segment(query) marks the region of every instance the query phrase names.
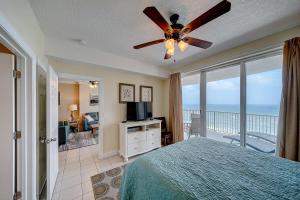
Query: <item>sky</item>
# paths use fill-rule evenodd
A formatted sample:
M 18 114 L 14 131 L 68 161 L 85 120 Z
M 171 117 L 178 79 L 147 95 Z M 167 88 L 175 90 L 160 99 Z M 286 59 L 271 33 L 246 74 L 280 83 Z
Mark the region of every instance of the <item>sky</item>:
M 281 91 L 282 69 L 276 69 L 274 70 L 260 73 L 247 76 L 247 104 L 262 105 L 280 105 Z M 239 104 L 240 100 L 240 95 L 239 77 L 237 78 L 232 78 L 223 80 L 215 81 L 207 83 L 207 104 Z M 199 104 L 200 90 L 198 85 L 189 85 L 183 86 L 183 90 L 182 92 L 184 105 L 191 104 Z

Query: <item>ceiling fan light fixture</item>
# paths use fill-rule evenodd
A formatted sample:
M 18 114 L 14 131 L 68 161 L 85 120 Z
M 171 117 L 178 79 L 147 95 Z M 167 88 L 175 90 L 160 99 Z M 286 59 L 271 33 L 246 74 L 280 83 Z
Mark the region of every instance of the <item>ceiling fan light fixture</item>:
M 171 55 L 172 56 L 173 56 L 175 52 L 175 48 L 173 47 L 174 48 L 167 49 L 167 54 Z
M 184 52 L 187 48 L 189 46 L 188 43 L 185 42 L 181 40 L 180 41 L 178 44 L 178 46 L 181 52 Z
M 93 89 L 98 87 L 98 81 L 89 81 L 89 87 Z
M 157 8 L 153 6 L 147 7 L 142 12 L 155 23 L 164 33 L 165 39 L 160 39 L 148 42 L 133 46 L 134 49 L 138 49 L 165 42 L 166 53 L 164 59 L 169 59 L 174 55 L 175 47 L 175 42 L 183 53 L 189 45 L 200 48 L 205 49 L 209 48 L 212 44 L 212 42 L 207 41 L 187 36 L 186 35 L 197 29 L 202 26 L 215 19 L 230 11 L 231 9 L 231 3 L 227 0 L 222 0 L 222 1 L 199 16 L 188 24 L 184 25 L 177 23 L 179 16 L 178 14 L 174 14 L 170 17 L 171 25 L 167 22 L 157 9 Z
M 169 39 L 165 41 L 165 47 L 167 50 L 172 49 L 173 49 L 174 52 L 174 43 L 175 43 L 174 39 Z

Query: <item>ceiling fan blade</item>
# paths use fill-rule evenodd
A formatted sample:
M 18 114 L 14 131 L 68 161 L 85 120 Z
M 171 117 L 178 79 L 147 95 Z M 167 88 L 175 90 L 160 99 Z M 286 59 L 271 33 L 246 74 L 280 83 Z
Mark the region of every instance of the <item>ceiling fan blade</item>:
M 208 41 L 203 40 L 191 37 L 184 37 L 186 38 L 181 39 L 185 42 L 193 46 L 198 47 L 205 49 L 209 48 L 213 43 Z
M 195 19 L 184 27 L 181 32 L 184 33 L 189 33 L 203 25 L 216 18 L 230 11 L 231 7 L 231 3 L 229 1 L 225 0 L 224 0 L 212 8 L 207 11 L 203 14 L 197 18 Z
M 134 46 L 133 47 L 134 49 L 138 49 L 153 45 L 161 43 L 165 41 L 165 39 L 159 39 L 157 40 L 156 40 L 148 42 Z
M 171 55 L 166 52 L 164 57 L 165 61 L 166 59 L 170 59 L 171 57 Z
M 146 7 L 143 11 L 145 15 L 146 15 L 155 23 L 166 33 L 171 33 L 172 29 L 172 28 L 169 24 L 160 13 L 154 6 L 150 7 Z

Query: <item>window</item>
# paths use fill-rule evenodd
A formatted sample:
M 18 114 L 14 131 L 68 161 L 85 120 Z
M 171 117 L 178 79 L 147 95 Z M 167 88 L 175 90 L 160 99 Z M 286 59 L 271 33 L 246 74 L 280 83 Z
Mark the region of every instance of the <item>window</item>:
M 197 74 L 186 76 L 182 78 L 183 112 L 185 132 L 185 139 L 199 135 L 223 142 L 244 146 L 247 148 L 272 154 L 275 153 L 276 140 L 282 84 L 282 54 L 266 56 L 268 55 L 260 55 L 255 59 L 238 61 L 235 65 L 220 68 L 204 70 Z M 195 117 L 199 117 L 202 119 L 193 121 Z M 200 112 L 201 109 L 206 112 Z M 193 125 L 196 124 L 196 130 Z
M 279 111 L 281 95 L 282 81 L 282 55 L 274 56 L 256 60 L 246 63 L 246 71 L 247 77 L 246 81 L 247 85 L 246 116 L 246 147 L 262 152 L 275 153 L 275 148 L 277 131 Z
M 182 93 L 183 111 L 184 131 L 184 139 L 188 139 L 191 133 L 192 134 L 190 129 L 192 118 L 191 120 L 192 115 L 200 115 L 200 74 L 195 74 L 193 75 L 187 76 L 182 78 Z
M 240 123 L 240 66 L 232 66 L 207 72 L 206 76 L 206 137 L 213 139 L 220 141 L 231 143 L 239 145 L 240 137 L 239 133 Z

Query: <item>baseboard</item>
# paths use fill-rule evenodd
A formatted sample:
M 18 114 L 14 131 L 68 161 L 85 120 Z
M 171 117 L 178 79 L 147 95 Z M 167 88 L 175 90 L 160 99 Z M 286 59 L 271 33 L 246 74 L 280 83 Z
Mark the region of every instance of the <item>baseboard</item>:
M 103 154 L 103 158 L 102 159 L 108 158 L 116 155 L 119 155 L 119 151 L 115 150 L 116 151 L 107 152 Z

